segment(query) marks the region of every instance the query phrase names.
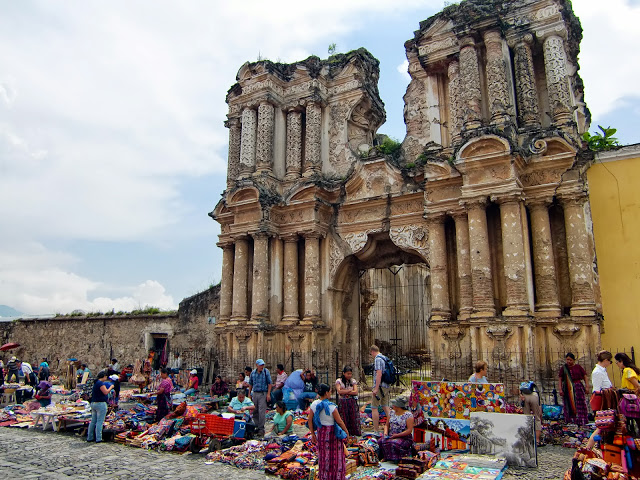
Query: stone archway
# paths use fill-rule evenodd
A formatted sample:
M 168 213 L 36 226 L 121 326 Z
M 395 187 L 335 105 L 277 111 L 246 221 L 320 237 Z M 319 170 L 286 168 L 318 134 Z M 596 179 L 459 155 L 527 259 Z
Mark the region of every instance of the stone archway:
M 429 269 L 426 258 L 416 252 L 393 242 L 388 231 L 368 234 L 360 250 L 344 259 L 337 269 L 330 289 L 333 312 L 331 325 L 335 343 L 342 346 L 342 355 L 346 362 L 361 367 L 370 363 L 368 348 L 374 342 L 381 343 L 382 352 L 393 356 L 408 354 L 427 354 L 429 350 L 428 324 L 431 294 Z M 377 292 L 386 292 L 387 298 L 374 298 Z M 397 276 L 388 269 L 397 270 L 401 269 Z M 394 318 L 383 318 L 388 314 L 397 316 Z M 384 332 L 385 328 L 393 328 L 393 332 Z M 410 337 L 414 337 L 420 341 L 411 341 Z M 413 312 L 410 305 L 417 305 Z M 389 298 L 394 292 L 396 298 Z

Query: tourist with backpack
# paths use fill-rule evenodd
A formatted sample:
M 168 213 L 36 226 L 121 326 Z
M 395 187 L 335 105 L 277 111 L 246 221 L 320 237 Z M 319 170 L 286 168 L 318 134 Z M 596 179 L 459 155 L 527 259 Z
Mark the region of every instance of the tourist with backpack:
M 391 382 L 388 383 L 384 380 L 389 380 L 387 372 L 386 378 L 383 378 L 389 362 L 391 361 L 381 354 L 378 346 L 372 345 L 370 349 L 370 353 L 374 360 L 373 385 L 371 407 L 373 425 L 375 434 L 379 434 L 379 414 L 378 407 L 382 406 L 384 413 L 388 420 L 390 413 L 390 394 L 389 387 Z
M 540 439 L 542 430 L 542 424 L 543 414 L 539 394 L 535 382 L 527 381 L 521 383 L 519 388 L 522 401 L 524 414 L 529 415 L 533 415 L 535 419 L 535 428 L 536 442 L 538 447 L 543 446 Z

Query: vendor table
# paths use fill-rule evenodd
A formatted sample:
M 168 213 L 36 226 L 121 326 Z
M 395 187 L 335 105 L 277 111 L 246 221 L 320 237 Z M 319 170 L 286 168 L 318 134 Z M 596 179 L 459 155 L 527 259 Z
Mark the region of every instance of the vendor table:
M 63 416 L 58 417 L 58 427 L 57 431 L 71 429 L 79 427 L 82 427 L 82 434 L 88 427 L 89 422 L 90 424 L 90 419 L 80 419 L 69 417 Z
M 31 428 L 37 428 L 40 423 L 43 431 L 46 430 L 48 425 L 51 425 L 52 430 L 59 431 L 59 426 L 58 417 L 62 414 L 55 412 L 57 413 L 41 412 L 32 412 L 31 415 L 35 421 Z

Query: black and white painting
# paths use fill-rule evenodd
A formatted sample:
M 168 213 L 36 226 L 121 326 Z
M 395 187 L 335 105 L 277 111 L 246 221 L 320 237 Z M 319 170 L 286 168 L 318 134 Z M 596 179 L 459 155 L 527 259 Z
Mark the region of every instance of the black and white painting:
M 537 455 L 535 433 L 535 418 L 530 415 L 509 414 L 482 412 L 471 412 L 470 417 L 470 431 L 469 444 L 471 453 L 494 456 L 505 459 L 509 466 L 537 468 Z

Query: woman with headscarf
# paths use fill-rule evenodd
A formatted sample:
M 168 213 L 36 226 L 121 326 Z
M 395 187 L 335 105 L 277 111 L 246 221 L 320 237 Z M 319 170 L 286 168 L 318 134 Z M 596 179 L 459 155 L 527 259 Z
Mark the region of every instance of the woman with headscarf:
M 52 395 L 50 389 L 53 386 L 47 381 L 43 380 L 38 384 L 37 391 L 35 397 L 38 402 L 40 403 L 41 407 L 45 407 L 51 404 Z
M 386 461 L 398 462 L 402 457 L 411 456 L 413 444 L 413 436 L 414 418 L 412 413 L 408 409 L 406 397 L 398 397 L 391 402 L 391 410 L 389 420 L 385 426 L 384 437 L 379 440 L 379 444 L 383 453 L 383 456 Z
M 331 388 L 325 384 L 319 384 L 318 389 L 318 394 L 320 398 L 311 404 L 307 422 L 311 435 L 311 441 L 317 445 L 318 455 L 318 480 L 344 480 L 346 476 L 346 462 L 344 440 L 337 437 L 338 427 L 348 435 L 346 426 L 341 418 L 336 405 L 329 401 L 331 394 Z
M 565 364 L 559 369 L 559 390 L 562 397 L 564 406 L 563 410 L 564 418 L 566 423 L 574 423 L 578 425 L 586 425 L 588 421 L 588 411 L 586 397 L 589 387 L 588 378 L 587 374 L 581 365 L 577 364 L 573 353 L 570 352 L 565 355 Z

